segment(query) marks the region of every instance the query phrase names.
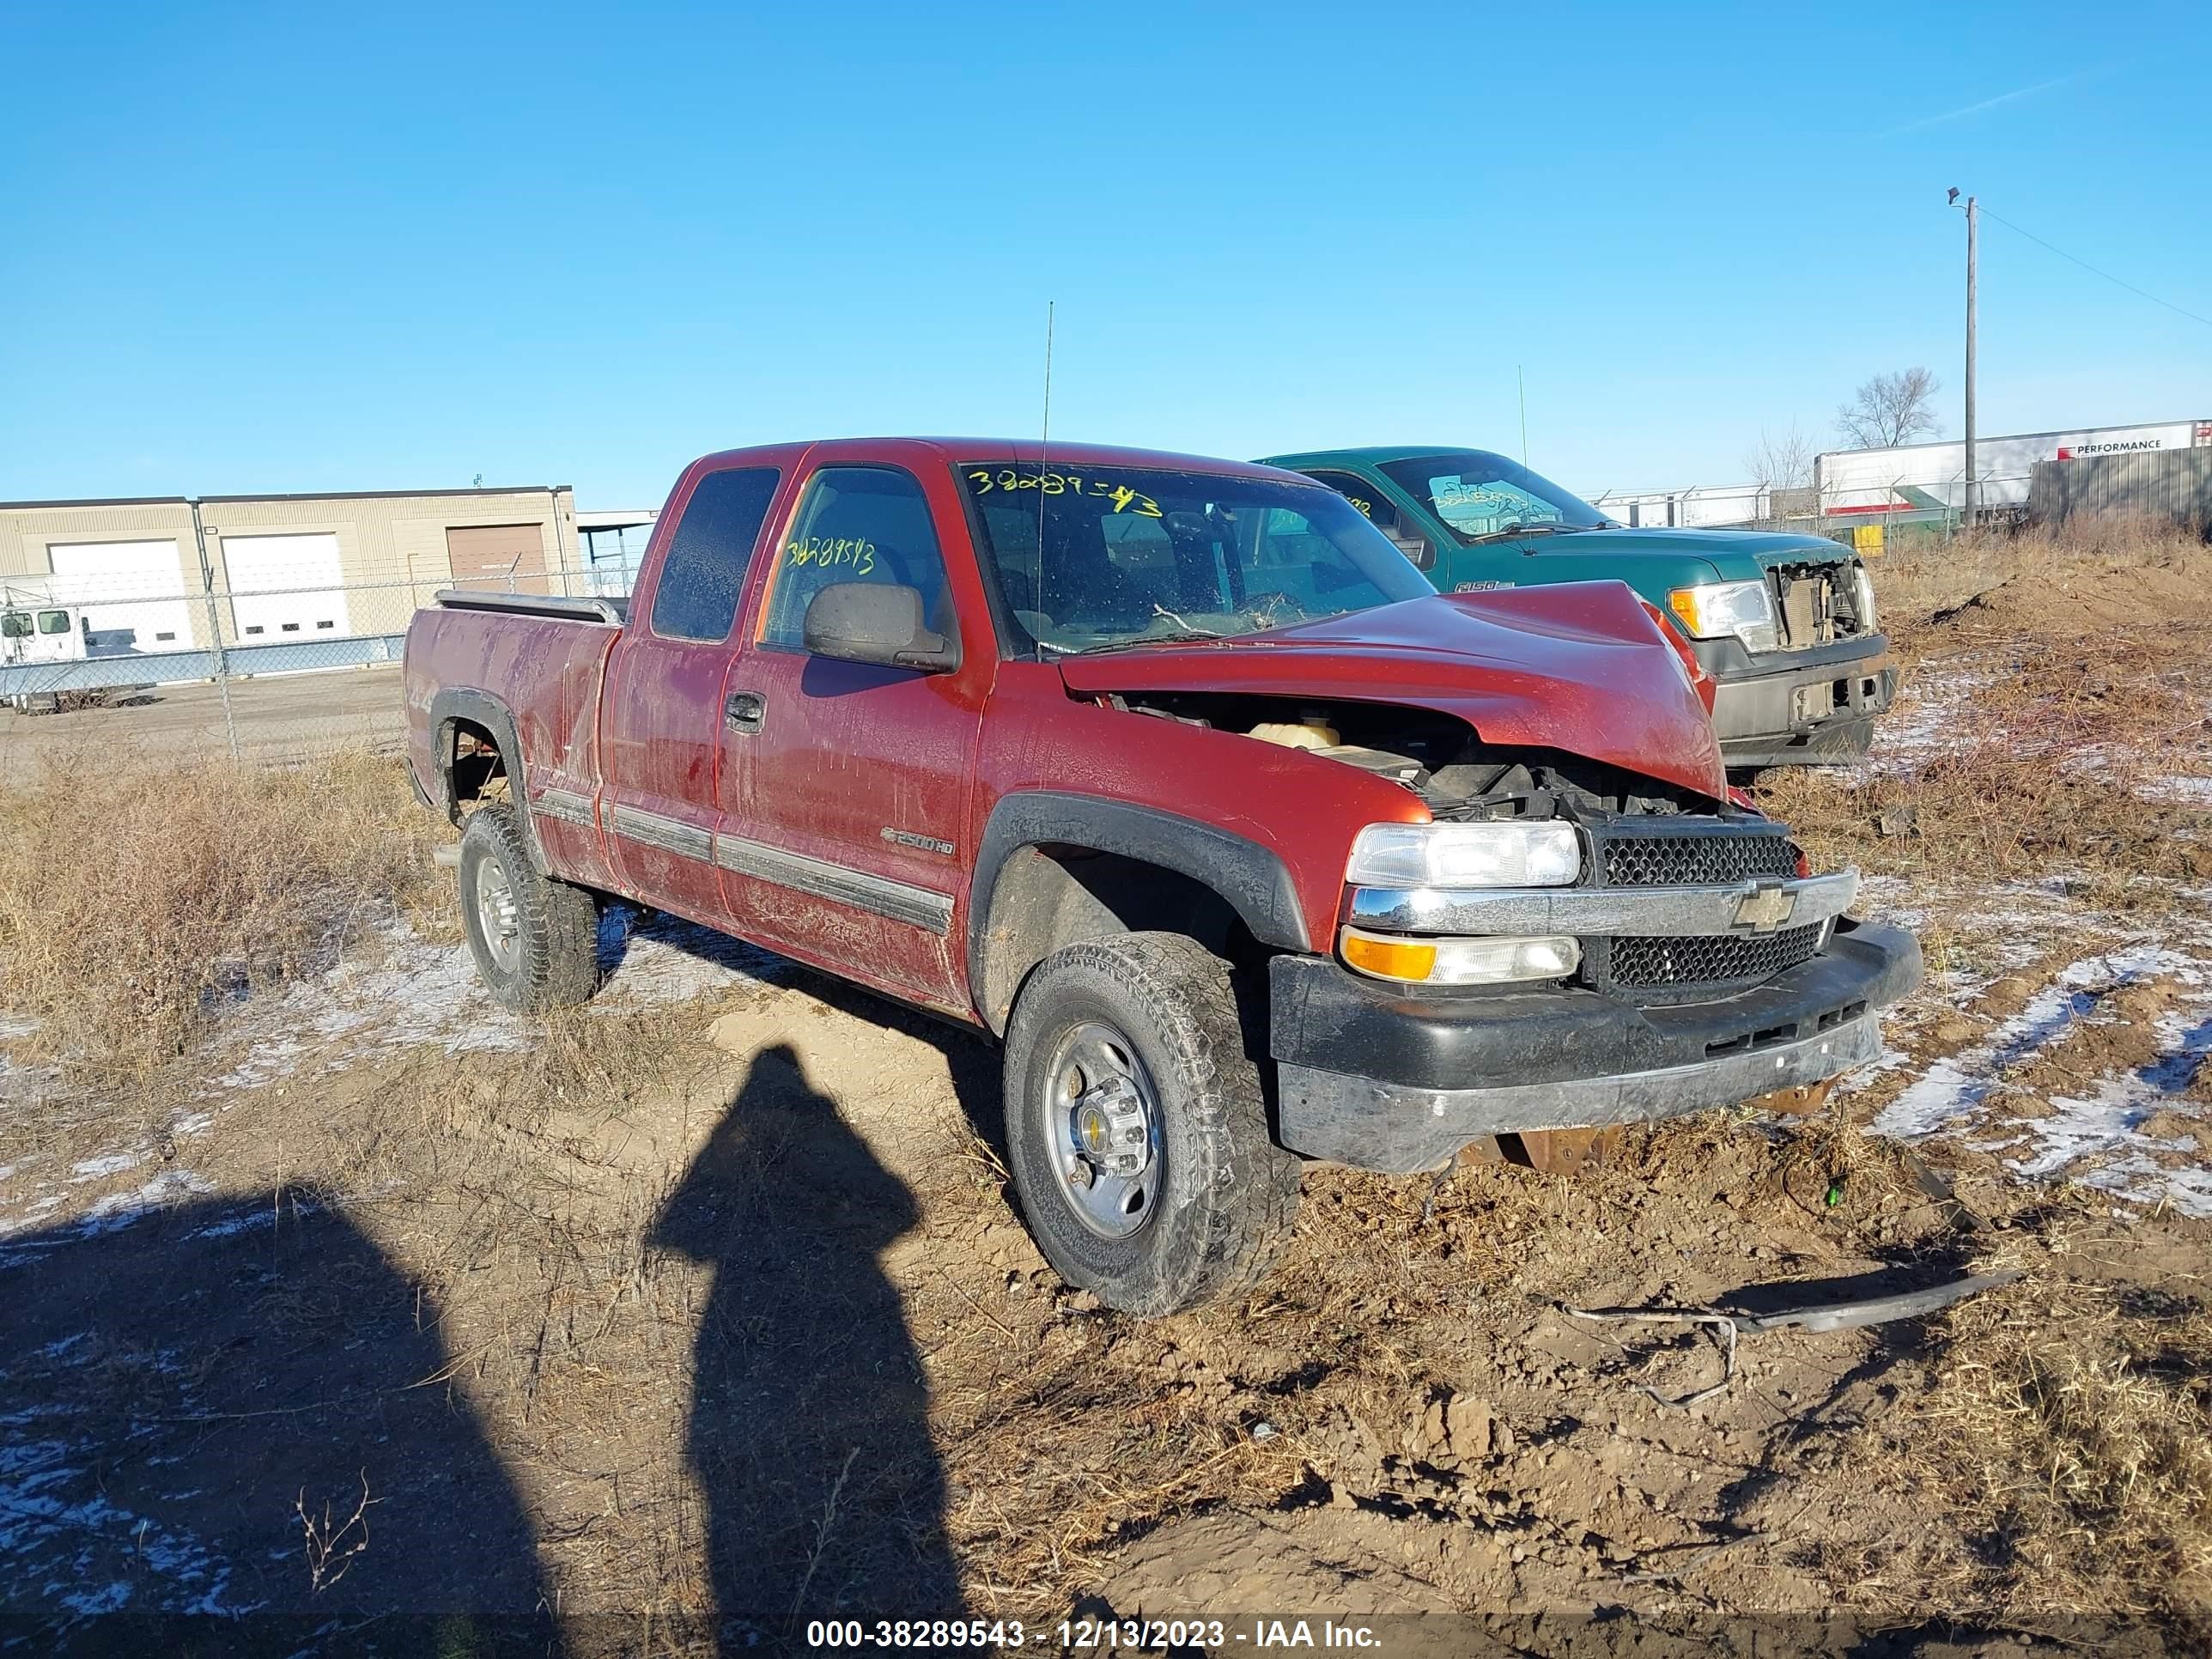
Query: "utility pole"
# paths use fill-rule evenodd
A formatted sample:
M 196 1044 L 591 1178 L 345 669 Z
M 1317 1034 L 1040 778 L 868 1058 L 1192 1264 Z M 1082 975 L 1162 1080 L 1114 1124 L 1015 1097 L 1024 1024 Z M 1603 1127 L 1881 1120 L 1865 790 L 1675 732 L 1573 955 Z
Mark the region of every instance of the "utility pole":
M 1966 200 L 1966 346 L 1964 412 L 1965 488 L 1962 527 L 1970 530 L 1975 526 L 1978 501 L 1978 488 L 1976 462 L 1976 363 L 1978 237 L 1977 198 L 1970 194 Z
M 1977 520 L 1979 495 L 1976 462 L 1976 356 L 1978 205 L 1974 197 L 1967 196 L 1964 206 L 1966 220 L 1966 348 L 1964 410 L 1964 494 L 1960 528 L 1972 529 Z M 1948 189 L 1946 205 L 1958 206 L 1961 191 L 1956 187 Z

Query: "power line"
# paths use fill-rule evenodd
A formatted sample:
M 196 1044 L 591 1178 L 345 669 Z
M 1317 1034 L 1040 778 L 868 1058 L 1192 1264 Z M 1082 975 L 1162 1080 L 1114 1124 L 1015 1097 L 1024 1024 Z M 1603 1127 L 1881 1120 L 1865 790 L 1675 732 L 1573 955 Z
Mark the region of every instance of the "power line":
M 2206 326 L 2212 326 L 2212 319 L 2175 305 L 2131 284 L 2048 242 L 1983 206 L 1978 210 L 1983 216 L 1994 220 L 2047 250 L 2136 295 Z

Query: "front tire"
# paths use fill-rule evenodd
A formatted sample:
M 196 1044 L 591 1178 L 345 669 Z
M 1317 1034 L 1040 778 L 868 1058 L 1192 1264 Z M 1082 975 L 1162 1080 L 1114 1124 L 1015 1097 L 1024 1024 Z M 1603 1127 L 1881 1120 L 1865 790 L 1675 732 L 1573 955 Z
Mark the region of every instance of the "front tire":
M 513 806 L 497 803 L 479 807 L 469 817 L 461 839 L 459 884 L 464 927 L 478 972 L 495 1001 L 515 1012 L 535 1014 L 586 1002 L 599 986 L 597 902 L 590 890 L 547 877 L 536 869 Z
M 1269 1139 L 1258 1068 L 1249 1056 L 1228 964 L 1179 933 L 1131 933 L 1070 945 L 1046 957 L 1024 985 L 1007 1027 L 1004 1085 L 1006 1136 L 1017 1197 L 1036 1245 L 1061 1278 L 1119 1310 L 1143 1316 L 1166 1316 L 1249 1286 L 1264 1274 L 1287 1234 L 1298 1195 L 1300 1162 Z

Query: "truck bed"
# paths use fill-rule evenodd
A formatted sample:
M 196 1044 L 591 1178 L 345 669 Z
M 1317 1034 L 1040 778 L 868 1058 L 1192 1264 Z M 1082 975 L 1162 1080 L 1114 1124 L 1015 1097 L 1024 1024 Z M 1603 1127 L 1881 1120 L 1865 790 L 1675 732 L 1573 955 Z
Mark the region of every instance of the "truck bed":
M 441 776 L 440 759 L 456 725 L 464 725 L 491 744 L 507 763 L 519 794 L 536 805 L 548 790 L 571 802 L 591 804 L 598 795 L 597 713 L 609 653 L 623 636 L 626 600 L 448 591 L 415 617 L 406 638 L 404 684 L 410 765 L 424 786 Z M 579 880 L 613 884 L 597 836 L 588 827 L 571 831 L 556 822 L 551 834 L 569 833 L 565 872 Z
M 531 616 L 621 627 L 626 623 L 629 596 L 574 597 L 447 589 L 437 592 L 434 603 L 444 609 Z

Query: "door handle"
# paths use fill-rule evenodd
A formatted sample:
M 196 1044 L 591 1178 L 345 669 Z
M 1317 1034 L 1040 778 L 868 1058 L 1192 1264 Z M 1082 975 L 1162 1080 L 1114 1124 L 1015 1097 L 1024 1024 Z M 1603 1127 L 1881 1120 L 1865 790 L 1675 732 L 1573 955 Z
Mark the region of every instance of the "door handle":
M 731 731 L 744 733 L 756 732 L 761 729 L 765 717 L 768 699 L 763 693 L 740 690 L 729 693 L 725 703 L 725 722 Z

